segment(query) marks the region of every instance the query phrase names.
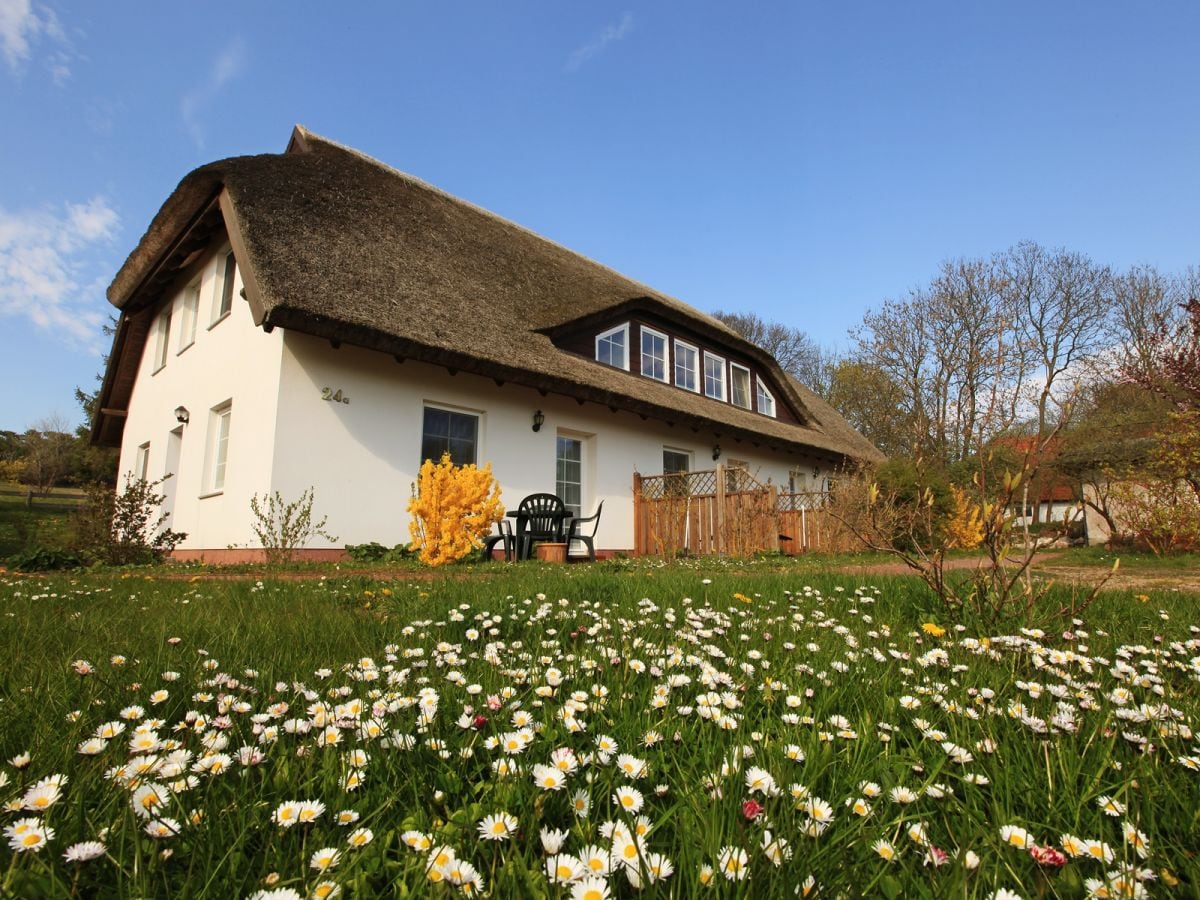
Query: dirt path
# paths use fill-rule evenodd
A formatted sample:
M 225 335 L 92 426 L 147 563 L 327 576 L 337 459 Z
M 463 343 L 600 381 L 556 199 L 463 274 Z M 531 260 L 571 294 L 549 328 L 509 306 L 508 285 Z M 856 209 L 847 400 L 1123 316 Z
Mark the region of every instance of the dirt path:
M 1137 591 L 1158 590 L 1171 590 L 1200 593 L 1200 565 L 1192 567 L 1154 571 L 1141 571 L 1136 568 L 1119 569 L 1108 581 L 1104 589 Z M 1094 585 L 1111 572 L 1108 567 L 1071 565 L 1063 560 L 1065 553 L 1050 551 L 1036 554 L 1032 564 L 1034 576 L 1063 583 Z M 894 576 L 915 575 L 914 571 L 901 562 L 839 567 L 837 571 L 856 576 Z M 947 560 L 945 568 L 954 571 L 972 570 L 983 564 L 977 557 Z

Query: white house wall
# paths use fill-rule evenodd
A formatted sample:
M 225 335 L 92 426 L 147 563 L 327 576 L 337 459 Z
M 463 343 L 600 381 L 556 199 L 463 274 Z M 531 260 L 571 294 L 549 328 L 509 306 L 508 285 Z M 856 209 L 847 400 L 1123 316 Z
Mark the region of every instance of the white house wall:
M 170 434 L 180 428 L 173 411 L 181 405 L 189 411 L 190 421 L 183 428 L 174 475 L 161 489 L 172 497 L 174 506 L 168 525 L 188 533 L 180 549 L 211 549 L 251 543 L 249 501 L 252 494 L 266 492 L 270 484 L 271 446 L 275 430 L 282 336 L 254 326 L 247 303 L 239 296 L 242 285 L 239 271 L 230 313 L 223 320 L 212 322 L 222 284 L 224 251 L 211 257 L 202 267 L 199 311 L 194 344 L 179 351 L 186 287 L 169 301 L 172 311 L 170 342 L 165 366 L 156 371 L 157 332 L 161 309 L 150 331 L 133 391 L 123 434 L 119 471 L 122 479 L 136 467 L 140 445 L 150 442 L 148 479 L 157 479 L 167 472 Z M 211 490 L 211 410 L 227 402 L 231 405 L 225 484 L 221 492 Z
M 492 379 L 462 373 L 452 376 L 447 369 L 409 360 L 400 365 L 390 356 L 345 346 L 335 350 L 326 342 L 290 331 L 284 337 L 270 486 L 290 501 L 312 486 L 316 513 L 328 517 L 328 529 L 339 538 L 338 543 L 314 542 L 313 549 L 374 541 L 389 545 L 409 541 L 407 505 L 420 462 L 423 408 L 427 403 L 480 414 L 479 463 L 490 462 L 503 491 L 503 503 L 511 509 L 528 493 L 555 491 L 556 434 L 561 431 L 584 437 L 584 515 L 589 515 L 601 499 L 605 502 L 596 547 L 624 551 L 633 548 L 632 478 L 634 473 L 661 474 L 663 447 L 691 452 L 693 469 L 712 469 L 713 436 L 596 405 L 513 385 L 497 386 Z M 724 461 L 742 459 L 759 479 L 786 487 L 790 468 L 802 468 L 811 474 L 815 462 L 804 458 L 770 455 L 726 438 L 720 442 Z M 540 408 L 546 419 L 539 433 L 532 432 L 532 415 Z M 345 402 L 322 398 L 340 393 Z

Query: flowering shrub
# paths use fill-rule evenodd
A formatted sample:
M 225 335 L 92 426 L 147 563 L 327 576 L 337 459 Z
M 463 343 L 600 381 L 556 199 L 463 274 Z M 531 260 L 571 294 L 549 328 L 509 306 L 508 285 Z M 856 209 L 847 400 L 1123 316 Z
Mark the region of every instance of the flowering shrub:
M 952 548 L 965 549 L 973 549 L 979 546 L 985 536 L 979 507 L 970 500 L 966 491 L 951 484 L 950 490 L 953 501 L 953 511 L 946 524 L 947 545 Z
M 410 532 L 414 549 L 418 549 L 420 561 L 435 566 L 457 561 L 481 545 L 482 539 L 503 516 L 499 486 L 492 475 L 490 464 L 481 469 L 472 464 L 455 466 L 446 452 L 437 464 L 427 458 L 422 466 L 408 506 L 411 517 Z

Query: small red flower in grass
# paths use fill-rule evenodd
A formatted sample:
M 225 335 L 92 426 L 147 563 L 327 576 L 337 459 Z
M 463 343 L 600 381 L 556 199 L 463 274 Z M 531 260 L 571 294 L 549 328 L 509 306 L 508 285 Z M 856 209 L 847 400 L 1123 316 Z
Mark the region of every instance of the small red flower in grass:
M 748 799 L 742 803 L 742 810 L 743 814 L 747 820 L 754 820 L 764 811 L 765 807 L 753 799 Z
M 473 728 L 477 730 L 485 727 L 488 722 L 488 718 L 483 715 L 476 715 L 473 721 Z
M 1035 862 L 1044 867 L 1057 869 L 1063 867 L 1067 862 L 1067 858 L 1065 854 L 1055 848 L 1048 846 L 1038 846 L 1036 844 L 1030 847 L 1029 852 Z

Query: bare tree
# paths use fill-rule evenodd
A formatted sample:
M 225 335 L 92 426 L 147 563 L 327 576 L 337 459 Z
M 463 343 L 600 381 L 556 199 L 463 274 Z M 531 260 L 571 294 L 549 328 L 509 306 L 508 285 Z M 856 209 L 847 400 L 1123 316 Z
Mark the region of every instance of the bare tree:
M 821 349 L 804 330 L 779 323 L 766 321 L 754 313 L 741 313 L 717 310 L 712 315 L 748 341 L 766 351 L 778 362 L 781 368 L 822 397 L 827 393 L 831 354 Z
M 1114 305 L 1109 340 L 1112 349 L 1101 370 L 1101 376 L 1109 379 L 1118 377 L 1144 384 L 1153 373 L 1155 352 L 1159 344 L 1161 335 L 1174 331 L 1179 323 L 1182 311 L 1181 304 L 1185 298 L 1185 279 L 1165 276 L 1152 266 L 1135 266 L 1114 278 L 1112 284 Z
M 1032 242 L 1022 242 L 1007 252 L 1006 262 L 1019 331 L 1037 372 L 1030 397 L 1035 406 L 1037 434 L 1043 435 L 1055 424 L 1072 401 L 1084 373 L 1082 368 L 1106 348 L 1106 339 L 1110 334 L 1109 311 L 1112 307 L 1112 274 L 1108 268 L 1097 264 L 1084 255 L 1062 249 L 1049 251 Z
M 33 486 L 41 493 L 45 493 L 60 481 L 71 470 L 74 439 L 70 432 L 70 425 L 62 415 L 54 414 L 37 422 L 25 433 L 25 463 L 22 476 L 24 482 Z
M 1012 328 L 1015 313 L 1001 260 L 994 259 L 963 259 L 945 262 L 931 284 L 913 291 L 906 301 L 886 301 L 879 310 L 867 313 L 860 327 L 851 332 L 857 343 L 857 357 L 880 370 L 901 389 L 903 407 L 913 432 L 909 455 L 926 455 L 949 464 L 976 454 L 979 445 L 1010 426 L 1017 416 L 1017 395 L 1029 367 Z

